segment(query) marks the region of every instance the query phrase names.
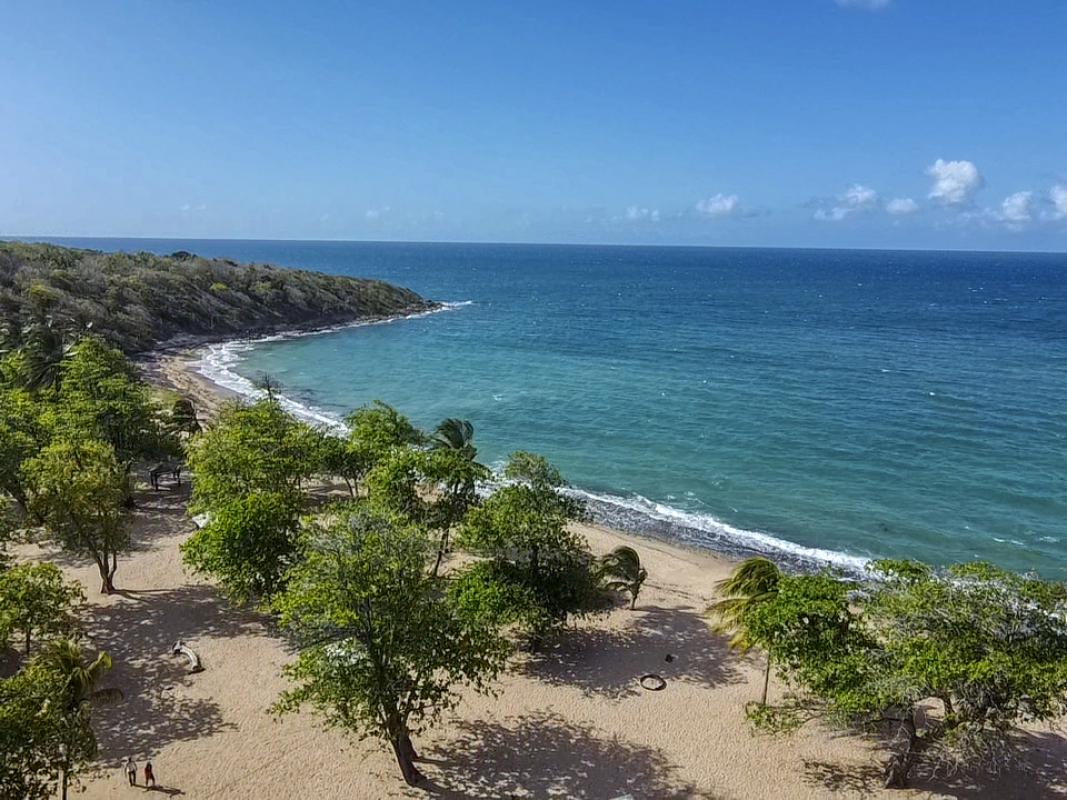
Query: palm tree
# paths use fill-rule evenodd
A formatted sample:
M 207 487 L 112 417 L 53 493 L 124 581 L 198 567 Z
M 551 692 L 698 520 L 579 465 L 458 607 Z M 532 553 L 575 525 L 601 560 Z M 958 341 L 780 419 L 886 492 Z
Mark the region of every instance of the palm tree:
M 52 642 L 39 657 L 42 664 L 51 670 L 66 678 L 65 691 L 65 702 L 68 711 L 73 712 L 81 711 L 91 704 L 116 700 L 122 697 L 121 691 L 117 689 L 96 689 L 103 676 L 112 666 L 112 660 L 108 653 L 102 652 L 87 666 L 83 661 L 82 649 L 76 641 L 61 639 Z
M 431 441 L 432 447 L 436 449 L 450 449 L 462 452 L 471 462 L 476 458 L 477 450 L 473 443 L 474 430 L 473 425 L 470 421 L 453 418 L 445 418 L 436 428 Z
M 431 575 L 437 575 L 443 559 L 449 548 L 449 528 L 463 518 L 469 509 L 477 501 L 476 486 L 478 481 L 487 479 L 490 475 L 489 470 L 476 461 L 477 449 L 473 443 L 474 427 L 470 421 L 453 418 L 447 418 L 438 424 L 430 441 L 431 449 L 453 453 L 459 456 L 459 462 L 453 464 L 450 475 L 445 482 L 444 501 L 442 505 L 446 518 L 443 522 L 436 560 Z
M 27 371 L 27 388 L 34 391 L 56 387 L 60 384 L 62 363 L 73 345 L 59 328 L 54 325 L 52 318 L 32 322 L 24 332 L 24 340 L 23 351 L 25 356 Z
M 647 577 L 647 570 L 641 566 L 640 558 L 636 550 L 628 546 L 622 545 L 602 557 L 600 567 L 602 575 L 610 579 L 603 584 L 609 589 L 629 592 L 631 598 L 630 609 L 634 610 L 640 589 Z
M 723 598 L 709 607 L 708 614 L 716 618 L 715 631 L 730 635 L 729 644 L 730 648 L 742 652 L 751 649 L 755 644 L 747 628 L 746 619 L 750 611 L 760 604 L 776 598 L 782 573 L 776 564 L 767 558 L 757 556 L 746 559 L 737 565 L 730 577 L 718 582 L 717 591 Z M 768 654 L 760 704 L 766 704 L 771 664 L 771 660 Z

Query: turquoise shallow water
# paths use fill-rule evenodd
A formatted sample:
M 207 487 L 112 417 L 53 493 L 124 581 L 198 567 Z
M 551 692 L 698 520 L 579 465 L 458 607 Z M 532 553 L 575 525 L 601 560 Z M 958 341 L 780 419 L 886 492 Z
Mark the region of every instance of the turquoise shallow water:
M 269 371 L 292 399 L 332 416 L 379 397 L 428 427 L 447 415 L 472 419 L 484 462 L 495 463 L 516 447 L 544 453 L 594 499 L 594 510 L 609 523 L 737 553 L 755 549 L 804 558 L 823 555 L 847 564 L 868 556 L 911 556 L 939 563 L 975 558 L 1061 577 L 1067 564 L 1067 257 L 1061 255 L 651 248 L 254 242 L 95 242 L 94 247 L 194 252 L 384 278 L 438 300 L 466 302 L 455 309 L 422 318 L 214 352 L 213 366 L 249 378 Z

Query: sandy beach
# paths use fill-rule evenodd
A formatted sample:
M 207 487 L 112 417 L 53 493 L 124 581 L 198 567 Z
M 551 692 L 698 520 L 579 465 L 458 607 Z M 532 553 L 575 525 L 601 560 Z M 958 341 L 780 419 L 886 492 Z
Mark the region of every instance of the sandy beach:
M 1045 731 L 1031 734 L 1031 770 L 990 782 L 962 776 L 916 781 L 911 791 L 881 789 L 881 751 L 874 742 L 810 726 L 787 738 L 755 735 L 744 715 L 745 702 L 758 697 L 763 662 L 729 652 L 724 640 L 711 632 L 701 613 L 712 599 L 714 582 L 727 574 L 732 563 L 713 555 L 588 525 L 580 526 L 597 554 L 624 542 L 637 548 L 650 576 L 634 612 L 621 604 L 605 616 L 579 622 L 541 655 L 517 654 L 493 697 L 468 696 L 440 727 L 417 740 L 429 785 L 415 790 L 404 786 L 389 750 L 376 740 L 357 741 L 338 732 L 325 732 L 311 713 L 275 720 L 267 710 L 286 684 L 279 673 L 292 654 L 264 615 L 232 608 L 209 583 L 185 572 L 177 547 L 194 529 L 185 514 L 188 486 L 142 491 L 134 518 L 134 550 L 120 561 L 116 581 L 121 593 L 108 597 L 96 594 L 95 566 L 48 547 L 23 546 L 18 556 L 53 560 L 86 586 L 88 633 L 96 647 L 111 652 L 116 665 L 106 684 L 123 690 L 125 701 L 93 713 L 101 747 L 98 773 L 83 778 L 81 798 L 127 798 L 142 790 L 127 787 L 119 766 L 128 755 L 153 762 L 162 793 L 193 798 L 549 798 L 772 798 L 879 797 L 1037 798 L 1067 796 L 1066 743 L 1060 735 Z M 152 377 L 188 395 L 208 413 L 220 397 L 214 385 L 189 371 L 188 355 L 164 355 Z M 206 670 L 191 676 L 170 649 L 180 639 L 200 653 Z M 668 684 L 663 692 L 644 691 L 637 680 L 649 671 L 661 674 Z M 771 699 L 782 689 L 772 680 Z

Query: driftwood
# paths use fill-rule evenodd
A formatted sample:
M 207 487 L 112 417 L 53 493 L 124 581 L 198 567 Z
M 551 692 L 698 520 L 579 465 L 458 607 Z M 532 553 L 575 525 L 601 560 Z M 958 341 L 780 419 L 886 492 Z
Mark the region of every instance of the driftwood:
M 201 662 L 199 655 L 183 642 L 180 640 L 175 643 L 172 651 L 174 655 L 183 655 L 189 660 L 189 670 L 190 674 L 194 674 L 203 671 L 204 668 Z

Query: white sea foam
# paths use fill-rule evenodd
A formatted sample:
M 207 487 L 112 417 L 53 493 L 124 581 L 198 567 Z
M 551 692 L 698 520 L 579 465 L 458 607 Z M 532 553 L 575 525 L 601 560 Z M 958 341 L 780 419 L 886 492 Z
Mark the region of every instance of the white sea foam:
M 196 372 L 219 386 L 251 399 L 262 399 L 267 393 L 255 386 L 253 382 L 236 371 L 236 367 L 243 359 L 243 355 L 259 343 L 326 334 L 352 328 L 386 324 L 418 318 L 471 305 L 472 300 L 453 302 L 443 302 L 440 306 L 430 310 L 380 319 L 358 321 L 316 330 L 295 330 L 247 339 L 237 339 L 205 346 L 199 350 L 200 358 L 194 368 Z M 303 403 L 281 394 L 275 393 L 280 405 L 296 417 L 339 433 L 344 432 L 345 426 L 337 416 L 309 404 Z
M 777 557 L 809 567 L 832 566 L 854 573 L 863 573 L 870 559 L 823 548 L 808 547 L 785 540 L 764 532 L 738 528 L 722 521 L 709 514 L 687 511 L 657 502 L 639 495 L 625 497 L 570 488 L 566 491 L 588 502 L 595 516 L 607 524 L 627 530 L 648 533 L 650 528 L 660 528 L 667 538 L 733 555 L 753 552 Z M 649 520 L 660 525 L 648 525 Z

